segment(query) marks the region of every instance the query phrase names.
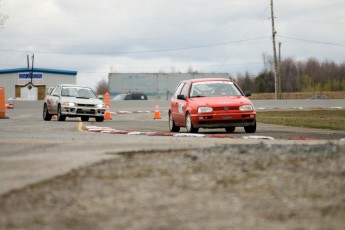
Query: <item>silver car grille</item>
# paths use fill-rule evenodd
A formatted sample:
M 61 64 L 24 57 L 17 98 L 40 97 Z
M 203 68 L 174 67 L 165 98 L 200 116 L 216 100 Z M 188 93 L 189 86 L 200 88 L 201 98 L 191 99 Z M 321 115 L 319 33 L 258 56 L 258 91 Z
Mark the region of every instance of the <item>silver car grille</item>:
M 82 104 L 78 103 L 80 104 L 75 104 L 79 107 L 84 107 L 93 108 L 96 106 L 93 104 Z

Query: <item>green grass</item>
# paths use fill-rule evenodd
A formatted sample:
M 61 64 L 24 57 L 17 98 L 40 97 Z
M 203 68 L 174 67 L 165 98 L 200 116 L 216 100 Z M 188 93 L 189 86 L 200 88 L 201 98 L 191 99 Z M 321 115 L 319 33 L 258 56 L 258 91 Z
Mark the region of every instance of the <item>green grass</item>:
M 310 110 L 306 111 L 257 111 L 257 121 L 262 123 L 283 125 L 288 126 L 300 127 L 315 128 L 325 129 L 340 130 L 345 130 L 345 110 Z

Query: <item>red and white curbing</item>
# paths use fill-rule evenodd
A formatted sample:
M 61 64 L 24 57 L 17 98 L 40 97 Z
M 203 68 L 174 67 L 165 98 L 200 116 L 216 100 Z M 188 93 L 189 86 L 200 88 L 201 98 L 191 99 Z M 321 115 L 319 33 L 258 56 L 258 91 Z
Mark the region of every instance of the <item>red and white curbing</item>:
M 138 135 L 157 136 L 164 136 L 183 137 L 204 137 L 207 136 L 203 134 L 199 134 L 179 133 L 169 133 L 169 136 L 167 133 L 157 132 L 147 132 L 133 131 L 117 130 L 109 127 L 89 126 L 84 127 L 89 131 L 91 132 L 95 132 L 111 134 L 119 134 L 134 135 Z
M 149 111 L 140 110 L 136 111 L 122 111 L 110 112 L 111 114 L 118 115 L 126 114 L 139 113 L 152 113 L 152 111 Z
M 104 132 L 113 130 L 113 128 L 107 127 L 90 126 L 89 126 L 88 126 L 85 128 L 89 131 L 96 132 Z
M 215 135 L 196 134 L 188 133 L 184 133 L 162 132 L 150 132 L 132 131 L 120 130 L 114 129 L 110 127 L 88 126 L 84 127 L 89 131 L 91 132 L 95 132 L 107 134 L 115 134 L 136 135 L 152 136 L 181 137 L 185 137 L 206 138 L 229 138 L 233 139 L 252 140 L 276 140 L 276 139 L 270 136 L 249 135 L 245 136 L 239 137 L 224 135 L 219 135 L 221 134 Z M 314 138 L 300 137 L 292 137 L 287 140 L 303 141 L 314 140 L 319 140 Z M 345 141 L 345 138 L 343 138 L 339 140 L 342 142 Z

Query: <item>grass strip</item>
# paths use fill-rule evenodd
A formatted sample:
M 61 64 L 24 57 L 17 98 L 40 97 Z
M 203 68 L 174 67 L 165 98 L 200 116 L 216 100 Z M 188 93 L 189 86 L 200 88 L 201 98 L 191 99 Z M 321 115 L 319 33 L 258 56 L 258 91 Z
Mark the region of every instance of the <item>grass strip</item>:
M 345 130 L 345 110 L 307 110 L 299 111 L 293 110 L 295 111 L 257 111 L 257 121 L 262 123 L 282 125 L 289 126 L 297 127 L 316 128 L 322 129 L 341 130 Z

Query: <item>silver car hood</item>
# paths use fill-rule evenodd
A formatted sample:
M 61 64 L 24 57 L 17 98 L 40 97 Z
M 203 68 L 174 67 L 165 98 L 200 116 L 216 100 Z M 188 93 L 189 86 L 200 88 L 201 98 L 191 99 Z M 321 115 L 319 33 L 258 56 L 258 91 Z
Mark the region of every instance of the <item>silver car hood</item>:
M 90 99 L 84 98 L 68 97 L 61 97 L 61 101 L 64 102 L 72 102 L 78 104 L 95 104 L 95 105 L 99 104 L 103 104 L 103 101 L 99 100 L 101 99 L 89 98 Z

